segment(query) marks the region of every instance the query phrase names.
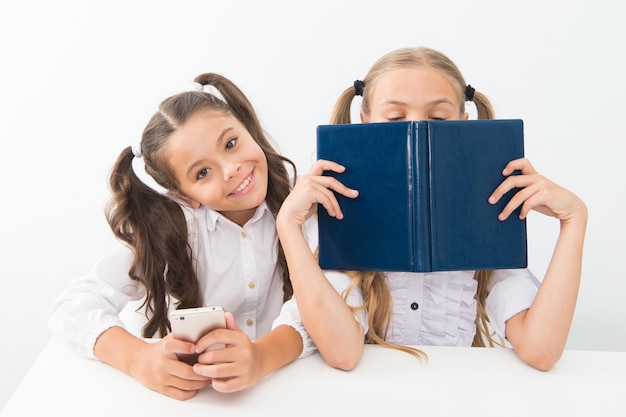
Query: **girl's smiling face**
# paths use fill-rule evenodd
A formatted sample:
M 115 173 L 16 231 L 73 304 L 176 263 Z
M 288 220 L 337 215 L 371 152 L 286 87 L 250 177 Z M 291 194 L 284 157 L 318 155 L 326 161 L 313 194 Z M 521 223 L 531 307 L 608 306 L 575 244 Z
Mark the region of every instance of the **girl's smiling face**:
M 467 119 L 469 114 L 460 112 L 462 98 L 455 89 L 452 81 L 440 72 L 427 66 L 416 66 L 388 71 L 376 79 L 374 87 L 369 96 L 370 114 L 361 113 L 361 119 L 363 123 L 374 122 L 437 120 L 448 120 Z
M 180 186 L 179 192 L 186 198 L 219 212 L 237 224 L 243 225 L 251 218 L 257 207 L 266 199 L 268 183 L 268 165 L 264 152 L 254 140 L 241 122 L 232 115 L 209 110 L 198 112 L 191 117 L 172 134 L 165 150 L 169 164 L 172 168 Z

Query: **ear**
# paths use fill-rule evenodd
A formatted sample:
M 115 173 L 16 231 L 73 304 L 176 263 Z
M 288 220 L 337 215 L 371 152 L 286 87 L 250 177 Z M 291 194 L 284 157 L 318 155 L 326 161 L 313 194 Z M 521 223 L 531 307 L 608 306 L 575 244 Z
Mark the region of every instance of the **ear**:
M 465 112 L 462 117 L 462 120 L 468 120 L 469 117 L 469 113 Z
M 176 191 L 168 191 L 168 194 L 173 197 L 182 200 L 192 207 L 192 208 L 196 209 L 200 207 L 201 203 L 194 200 Z

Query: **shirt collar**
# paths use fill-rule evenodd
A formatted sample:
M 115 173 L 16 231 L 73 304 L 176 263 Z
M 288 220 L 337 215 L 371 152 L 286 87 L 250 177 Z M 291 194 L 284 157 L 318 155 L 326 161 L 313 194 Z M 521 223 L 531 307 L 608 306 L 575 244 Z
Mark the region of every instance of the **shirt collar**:
M 206 210 L 206 214 L 207 228 L 210 232 L 215 230 L 217 221 L 225 221 L 231 223 L 233 222 L 220 213 L 214 210 L 202 206 L 200 207 Z M 250 220 L 245 224 L 250 224 L 256 222 L 264 216 L 267 211 L 271 216 L 271 212 L 265 200 L 257 207 L 257 208 L 254 214 Z

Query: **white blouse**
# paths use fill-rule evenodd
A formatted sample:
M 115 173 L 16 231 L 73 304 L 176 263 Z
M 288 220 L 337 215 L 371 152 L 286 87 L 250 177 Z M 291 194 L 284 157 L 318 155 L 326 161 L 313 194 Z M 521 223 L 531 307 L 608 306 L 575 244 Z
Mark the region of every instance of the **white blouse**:
M 258 207 L 253 217 L 242 227 L 218 213 L 203 206 L 196 210 L 179 202 L 187 220 L 190 242 L 204 306 L 219 305 L 232 312 L 238 326 L 253 340 L 269 332 L 283 305 L 283 285 L 277 261 L 277 235 L 274 217 L 265 203 Z M 82 354 L 94 358 L 93 349 L 98 336 L 112 326 L 126 327 L 120 316 L 120 311 L 131 301 L 143 299 L 146 293 L 144 286 L 127 275 L 134 253 L 126 246 L 121 244 L 117 250 L 100 260 L 88 274 L 74 281 L 53 304 L 48 320 L 52 332 Z M 174 300 L 169 301 L 170 310 L 175 308 Z M 297 322 L 292 327 L 302 329 Z
M 477 282 L 473 279 L 474 271 L 454 271 L 426 273 L 391 272 L 384 273 L 385 279 L 391 294 L 393 306 L 391 322 L 386 341 L 405 345 L 471 346 L 475 334 L 476 302 L 474 298 L 477 288 Z M 516 314 L 530 307 L 540 284 L 536 277 L 527 269 L 494 270 L 489 284 L 486 308 L 492 329 L 505 340 L 505 322 Z M 341 272 L 333 271 L 325 271 L 326 277 L 340 294 L 348 287 L 351 278 Z M 281 318 L 290 317 L 291 322 L 297 322 L 297 302 L 293 299 L 284 304 Z M 364 302 L 359 288 L 354 288 L 346 302 L 352 306 L 359 306 Z M 304 332 L 300 333 L 305 335 L 302 357 L 315 351 L 315 344 Z M 367 322 L 367 312 L 361 311 L 355 315 L 366 333 L 368 329 Z M 274 324 L 279 324 L 280 317 Z

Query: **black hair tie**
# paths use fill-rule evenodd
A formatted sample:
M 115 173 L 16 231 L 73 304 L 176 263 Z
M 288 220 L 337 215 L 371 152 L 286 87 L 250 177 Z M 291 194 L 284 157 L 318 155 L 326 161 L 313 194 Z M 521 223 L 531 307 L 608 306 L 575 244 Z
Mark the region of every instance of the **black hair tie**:
M 473 101 L 474 97 L 475 90 L 472 86 L 468 84 L 466 87 L 465 92 L 465 100 L 470 102 Z
M 362 96 L 364 90 L 365 84 L 364 82 L 360 80 L 356 80 L 355 82 L 354 80 L 354 85 L 355 95 L 360 96 Z

